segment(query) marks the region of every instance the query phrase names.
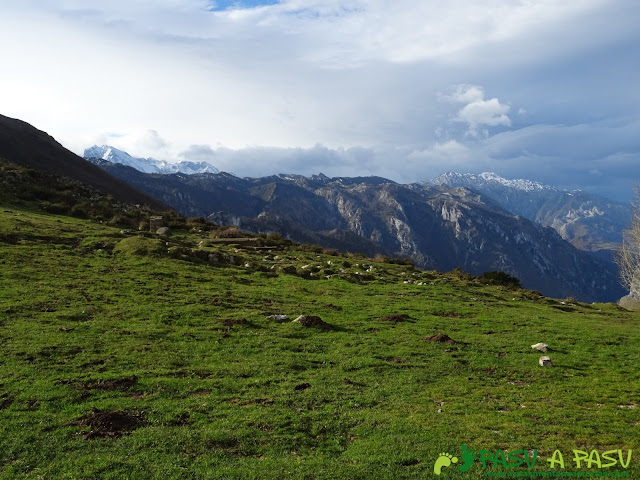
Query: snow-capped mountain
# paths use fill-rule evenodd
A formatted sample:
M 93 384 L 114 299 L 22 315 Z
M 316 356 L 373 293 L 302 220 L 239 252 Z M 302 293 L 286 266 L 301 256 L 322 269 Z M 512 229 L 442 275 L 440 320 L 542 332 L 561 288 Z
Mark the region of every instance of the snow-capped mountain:
M 128 166 L 144 173 L 166 174 L 179 173 L 189 174 L 206 173 L 219 173 L 219 170 L 207 162 L 199 162 L 183 161 L 176 163 L 172 163 L 151 158 L 142 158 L 134 157 L 123 151 L 111 146 L 106 145 L 100 146 L 95 146 L 85 149 L 84 154 L 84 159 L 100 159 Z
M 449 172 L 419 184 L 426 186 L 444 185 L 448 187 L 463 187 L 477 192 L 493 200 L 506 210 L 545 226 L 552 227 L 564 238 L 580 249 L 591 251 L 607 250 L 612 251 L 621 243 L 623 230 L 628 226 L 631 215 L 629 206 L 578 190 L 570 191 L 560 189 L 530 180 L 508 180 L 494 173 L 466 174 Z
M 448 172 L 429 180 L 419 183 L 423 185 L 432 186 L 442 185 L 471 188 L 475 190 L 493 188 L 505 188 L 527 192 L 556 192 L 561 190 L 554 187 L 534 181 L 523 179 L 506 179 L 495 173 L 491 172 L 486 172 L 479 174 L 463 174 L 455 172 Z

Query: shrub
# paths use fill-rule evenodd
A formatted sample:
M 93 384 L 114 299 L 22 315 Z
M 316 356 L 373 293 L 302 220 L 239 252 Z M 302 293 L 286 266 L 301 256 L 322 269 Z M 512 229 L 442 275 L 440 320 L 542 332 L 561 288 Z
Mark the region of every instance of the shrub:
M 221 228 L 211 233 L 214 238 L 249 238 L 250 235 L 240 230 L 236 227 L 226 227 L 228 228 Z
M 119 241 L 114 249 L 114 253 L 120 253 L 128 255 L 145 256 L 156 256 L 164 254 L 166 250 L 164 243 L 157 239 L 140 236 L 132 236 Z
M 484 273 L 478 277 L 482 282 L 493 285 L 499 285 L 504 286 L 515 289 L 521 288 L 521 284 L 520 280 L 516 277 L 508 274 L 502 271 L 490 271 Z
M 44 201 L 40 203 L 40 208 L 45 211 L 50 213 L 57 214 L 66 214 L 68 211 L 68 206 L 62 203 L 51 203 L 48 201 Z

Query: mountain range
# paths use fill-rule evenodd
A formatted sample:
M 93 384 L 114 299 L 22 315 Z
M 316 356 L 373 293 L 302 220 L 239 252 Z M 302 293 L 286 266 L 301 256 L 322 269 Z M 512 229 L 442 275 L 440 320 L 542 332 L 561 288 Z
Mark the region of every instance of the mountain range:
M 581 228 L 595 233 L 571 237 L 598 240 L 588 244 L 591 251 L 616 240 L 614 231 L 622 219 L 607 223 L 609 215 L 601 199 L 584 197 L 580 192 L 564 192 L 523 180 L 514 186 L 494 175 L 484 174 L 475 178 L 455 174 L 456 180 L 466 179 L 467 185 L 455 186 L 449 173 L 447 180 L 404 185 L 379 177 L 342 177 L 283 175 L 258 178 L 239 178 L 226 173 L 144 173 L 124 163 L 135 157 L 100 147 L 89 149 L 90 163 L 71 153 L 47 134 L 24 122 L 0 116 L 0 159 L 30 168 L 70 178 L 103 191 L 122 201 L 149 205 L 154 208 L 172 207 L 184 215 L 205 217 L 217 223 L 232 224 L 257 233 L 278 233 L 290 239 L 345 251 L 410 258 L 418 267 L 445 271 L 459 267 L 472 274 L 500 270 L 518 277 L 525 286 L 557 298 L 572 296 L 579 300 L 612 301 L 623 295 L 614 265 L 565 241 L 557 231 L 545 225 L 545 212 L 564 212 L 564 225 L 572 224 L 567 219 L 579 217 Z M 530 196 L 517 203 L 512 195 L 515 190 Z M 574 198 L 581 199 L 580 208 L 560 205 L 562 200 L 571 206 Z M 116 163 L 100 158 L 106 155 L 123 161 Z M 508 212 L 505 202 L 513 209 L 518 205 L 519 213 Z M 611 236 L 606 238 L 602 225 L 608 225 Z M 146 159 L 146 163 L 157 166 L 161 163 Z M 601 221 L 589 224 L 590 217 Z
M 212 165 L 206 162 L 201 162 L 183 161 L 175 163 L 149 158 L 134 157 L 123 151 L 111 146 L 106 145 L 100 146 L 95 145 L 84 150 L 84 158 L 89 159 L 102 159 L 107 161 L 132 167 L 139 171 L 146 173 L 164 174 L 181 173 L 189 174 L 204 173 L 217 173 L 220 171 Z
M 568 242 L 554 229 L 508 211 L 498 201 L 471 188 L 434 184 L 418 184 L 402 185 L 380 177 L 330 178 L 322 174 L 309 177 L 297 175 L 281 175 L 258 178 L 239 178 L 226 173 L 183 175 L 149 175 L 127 166 L 97 159 L 91 160 L 102 168 L 188 216 L 203 216 L 217 223 L 231 224 L 256 233 L 277 233 L 296 241 L 319 244 L 326 247 L 372 255 L 378 253 L 396 257 L 408 257 L 420 268 L 445 271 L 459 267 L 472 274 L 500 270 L 518 277 L 525 286 L 557 298 L 571 296 L 583 300 L 614 301 L 624 294 L 613 263 L 576 248 Z
M 429 186 L 438 185 L 469 188 L 490 198 L 506 210 L 542 225 L 553 228 L 565 239 L 579 249 L 599 253 L 601 256 L 611 258 L 611 254 L 622 241 L 622 231 L 630 225 L 631 215 L 630 205 L 616 202 L 580 190 L 570 191 L 560 189 L 528 180 L 507 180 L 493 173 L 471 174 L 464 174 L 449 172 L 420 184 Z

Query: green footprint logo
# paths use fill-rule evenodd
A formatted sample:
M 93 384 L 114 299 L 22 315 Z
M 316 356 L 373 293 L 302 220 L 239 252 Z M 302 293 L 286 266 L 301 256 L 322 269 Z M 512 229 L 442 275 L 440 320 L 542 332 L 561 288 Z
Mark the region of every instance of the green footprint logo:
M 459 466 L 459 471 L 464 472 L 468 471 L 471 467 L 475 459 L 475 455 L 474 451 L 469 448 L 464 444 L 461 448 L 462 452 L 461 457 L 464 463 Z
M 440 454 L 434 465 L 434 471 L 436 475 L 441 475 L 442 468 L 449 467 L 453 463 L 458 463 L 458 457 L 452 457 L 452 455 L 448 453 L 440 453 Z

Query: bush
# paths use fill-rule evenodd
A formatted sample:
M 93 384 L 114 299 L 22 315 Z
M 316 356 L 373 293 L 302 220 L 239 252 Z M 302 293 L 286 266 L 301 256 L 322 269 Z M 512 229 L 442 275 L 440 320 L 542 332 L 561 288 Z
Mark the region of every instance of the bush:
M 480 281 L 487 284 L 504 286 L 515 289 L 521 288 L 521 283 L 519 279 L 502 271 L 490 271 L 484 273 L 478 277 Z
M 85 202 L 82 202 L 75 205 L 71 208 L 71 215 L 78 218 L 82 218 L 85 219 L 89 217 L 88 210 L 91 206 Z
M 314 245 L 305 243 L 300 246 L 300 249 L 305 252 L 320 254 L 323 252 L 323 248 L 317 245 Z
M 408 257 L 402 258 L 395 258 L 380 254 L 376 254 L 372 261 L 382 263 L 412 266 L 413 264 L 412 260 Z
M 119 253 L 127 255 L 144 256 L 158 256 L 166 253 L 166 248 L 163 242 L 157 239 L 140 236 L 132 236 L 119 241 L 114 249 L 114 253 Z
M 66 214 L 68 211 L 68 206 L 62 203 L 51 203 L 47 201 L 43 201 L 39 205 L 41 209 L 47 212 L 55 214 Z
M 212 236 L 215 238 L 250 238 L 250 235 L 246 233 L 241 231 L 236 227 L 228 227 L 224 228 L 212 232 Z

